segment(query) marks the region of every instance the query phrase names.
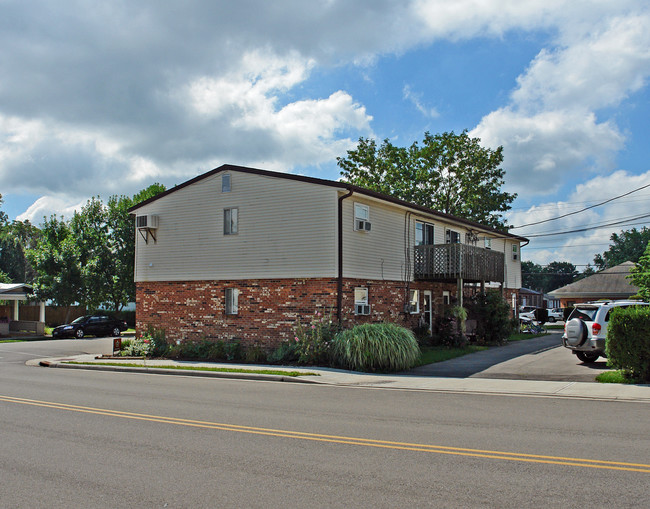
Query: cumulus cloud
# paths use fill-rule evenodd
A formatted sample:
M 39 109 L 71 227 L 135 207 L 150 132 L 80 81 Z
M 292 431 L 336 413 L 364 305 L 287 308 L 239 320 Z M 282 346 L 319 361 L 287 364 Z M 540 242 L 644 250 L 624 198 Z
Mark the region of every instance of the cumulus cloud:
M 472 132 L 490 146 L 503 145 L 508 176 L 508 186 L 517 191 L 531 194 L 547 194 L 557 191 L 568 175 L 583 178 L 590 173 L 608 171 L 614 168 L 615 154 L 624 147 L 625 137 L 612 119 L 599 119 L 598 113 L 606 108 L 615 106 L 645 85 L 650 72 L 650 34 L 647 30 L 650 13 L 616 11 L 603 18 L 586 23 L 584 19 L 573 20 L 569 17 L 557 21 L 558 34 L 554 46 L 542 49 L 524 73 L 519 76 L 508 105 L 486 115 Z M 545 184 L 538 186 L 530 186 L 531 181 Z M 596 12 L 603 8 L 603 4 L 595 5 Z M 593 13 L 584 12 L 591 19 Z M 573 9 L 581 5 L 577 2 Z
M 346 152 L 359 136 L 373 135 L 373 113 L 344 85 L 313 86 L 334 67 L 348 65 L 372 67 L 383 55 L 402 53 L 437 41 L 503 37 L 512 31 L 544 34 L 544 47 L 519 77 L 506 104 L 486 115 L 471 134 L 480 136 L 489 146 L 505 145 L 508 186 L 521 190 L 530 174 L 551 183 L 540 192 L 550 192 L 564 173 L 588 168 L 607 169 L 626 138 L 612 119 L 598 117 L 602 108 L 614 106 L 645 86 L 649 71 L 648 9 L 633 0 L 606 1 L 580 0 L 456 0 L 385 0 L 306 2 L 300 0 L 219 2 L 188 0 L 182 3 L 152 1 L 93 3 L 82 0 L 57 4 L 44 0 L 26 2 L 3 1 L 0 22 L 0 176 L 3 193 L 24 192 L 41 195 L 53 205 L 63 192 L 77 203 L 94 194 L 133 193 L 156 180 L 171 185 L 228 161 L 287 171 L 319 166 Z M 402 96 L 428 119 L 439 115 L 429 104 L 436 101 L 405 85 Z

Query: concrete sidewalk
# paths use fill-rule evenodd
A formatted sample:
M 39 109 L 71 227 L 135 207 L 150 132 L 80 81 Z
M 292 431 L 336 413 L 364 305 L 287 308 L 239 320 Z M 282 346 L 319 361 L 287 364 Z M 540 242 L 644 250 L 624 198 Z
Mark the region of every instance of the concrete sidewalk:
M 319 384 L 346 387 L 356 387 L 422 391 L 523 396 L 535 396 L 643 402 L 650 403 L 650 385 L 634 385 L 525 380 L 511 380 L 468 378 L 452 378 L 433 376 L 371 374 L 324 368 L 287 367 L 163 360 L 123 359 L 97 357 L 93 355 L 81 355 L 62 358 L 52 358 L 29 361 L 27 365 L 37 365 L 55 368 L 134 372 L 161 375 L 191 376 Z M 251 373 L 234 373 L 191 370 L 200 367 L 239 369 L 251 371 L 265 369 L 281 371 L 302 372 L 306 375 L 297 377 Z M 114 364 L 138 364 L 138 367 L 116 366 L 106 366 L 99 364 L 108 362 Z M 91 364 L 69 364 L 69 362 L 82 362 Z M 168 369 L 181 366 L 186 369 Z

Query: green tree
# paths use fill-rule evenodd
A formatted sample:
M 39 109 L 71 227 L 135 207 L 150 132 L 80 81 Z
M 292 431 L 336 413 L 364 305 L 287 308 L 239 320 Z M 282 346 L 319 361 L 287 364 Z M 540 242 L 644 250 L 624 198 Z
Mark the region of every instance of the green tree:
M 610 236 L 611 243 L 609 249 L 604 253 L 595 255 L 594 259 L 594 263 L 598 270 L 602 270 L 613 267 L 627 261 L 637 262 L 644 253 L 646 247 L 650 239 L 650 228 L 643 227 L 640 231 L 633 227 L 631 230 L 621 231 L 620 234 L 614 233 Z
M 34 292 L 40 300 L 53 300 L 56 305 L 67 306 L 77 303 L 91 310 L 107 307 L 119 312 L 128 302 L 135 300 L 135 286 L 133 281 L 135 249 L 135 235 L 134 220 L 128 211 L 130 207 L 163 191 L 165 187 L 155 184 L 130 198 L 113 196 L 105 206 L 99 198 L 93 198 L 67 222 L 54 216 L 44 222 L 41 236 L 35 246 L 28 250 L 28 258 L 34 269 Z
M 517 196 L 502 191 L 505 172 L 500 166 L 503 160 L 503 146 L 494 150 L 480 146 L 479 138 L 470 138 L 466 130 L 457 135 L 453 132 L 432 135 L 426 131 L 421 146 L 416 141 L 409 147 L 396 147 L 387 138 L 378 148 L 375 141 L 367 138 L 360 138 L 356 149 L 347 152 L 347 157 L 336 158 L 344 181 L 450 214 L 497 228 L 506 228 L 502 213 L 510 209 L 510 204 Z
M 40 230 L 27 221 L 14 221 L 5 225 L 0 231 L 0 269 L 8 274 L 13 282 L 30 283 L 33 279 L 34 275 L 34 271 L 29 262 L 26 255 L 26 251 L 34 246 L 40 234 Z
M 521 265 L 522 279 L 522 287 L 535 290 L 541 288 L 543 281 L 543 270 L 542 266 L 530 261 L 522 261 Z
M 34 295 L 37 300 L 44 301 L 50 300 L 57 306 L 69 307 L 80 301 L 80 297 L 83 293 L 83 288 L 80 259 L 78 248 L 72 237 L 68 223 L 61 218 L 53 216 L 45 220 L 41 229 L 41 234 L 35 246 L 27 251 L 27 257 L 35 272 L 33 283 Z
M 575 265 L 568 262 L 562 262 L 554 261 L 543 267 L 530 261 L 524 261 L 522 264 L 522 281 L 524 287 L 540 291 L 546 293 L 571 283 L 575 280 L 578 275 Z
M 631 270 L 631 273 L 629 277 L 635 285 L 639 287 L 638 295 L 646 302 L 650 302 L 650 241 L 646 247 L 644 253 L 639 260 Z
M 573 282 L 578 275 L 575 265 L 568 262 L 559 262 L 555 261 L 548 264 L 544 269 L 546 277 L 544 281 L 543 290 L 546 293 L 569 284 Z

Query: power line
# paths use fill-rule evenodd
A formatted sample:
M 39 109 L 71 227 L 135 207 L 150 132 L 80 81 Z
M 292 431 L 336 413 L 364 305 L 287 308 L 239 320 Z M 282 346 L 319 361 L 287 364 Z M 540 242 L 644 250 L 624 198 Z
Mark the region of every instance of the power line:
M 516 207 L 511 207 L 508 211 L 519 211 L 524 210 L 529 211 L 533 206 L 535 209 L 535 211 L 540 211 L 554 209 L 558 209 L 558 204 L 567 205 L 574 205 L 591 204 L 595 203 L 595 200 L 587 200 L 583 201 L 562 201 L 554 203 L 549 203 L 545 205 L 531 205 Z M 642 194 L 635 198 L 620 200 L 620 202 L 625 203 L 629 203 L 636 202 L 645 201 L 650 198 L 650 194 Z
M 526 234 L 526 238 L 535 238 L 552 236 L 583 232 L 593 230 L 605 228 L 618 225 L 624 225 L 647 224 L 648 221 L 637 223 L 629 222 L 637 220 L 650 217 L 650 213 L 642 215 L 598 226 L 589 227 L 572 230 L 561 232 L 548 233 L 534 234 Z
M 582 244 L 578 244 L 559 246 L 548 246 L 534 247 L 526 246 L 526 250 L 530 250 L 553 249 L 562 249 L 582 247 L 591 247 L 603 245 L 609 245 L 611 242 L 602 242 L 604 243 Z
M 583 212 L 608 203 L 610 202 L 629 195 L 646 188 L 650 187 L 650 184 L 647 184 L 626 193 L 614 197 L 604 201 L 587 207 L 582 209 L 559 216 L 552 218 L 539 221 L 518 226 L 510 227 L 510 229 L 514 229 L 521 228 L 528 226 L 536 225 L 560 219 Z

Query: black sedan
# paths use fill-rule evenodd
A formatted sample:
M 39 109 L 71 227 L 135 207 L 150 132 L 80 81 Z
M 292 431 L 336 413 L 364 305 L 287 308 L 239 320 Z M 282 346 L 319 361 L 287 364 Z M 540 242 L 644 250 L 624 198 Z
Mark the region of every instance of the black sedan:
M 116 319 L 110 316 L 97 314 L 99 315 L 88 315 L 77 318 L 72 323 L 59 326 L 53 329 L 52 336 L 55 338 L 74 337 L 80 339 L 87 335 L 100 336 L 120 336 L 120 333 L 128 328 L 126 321 Z

